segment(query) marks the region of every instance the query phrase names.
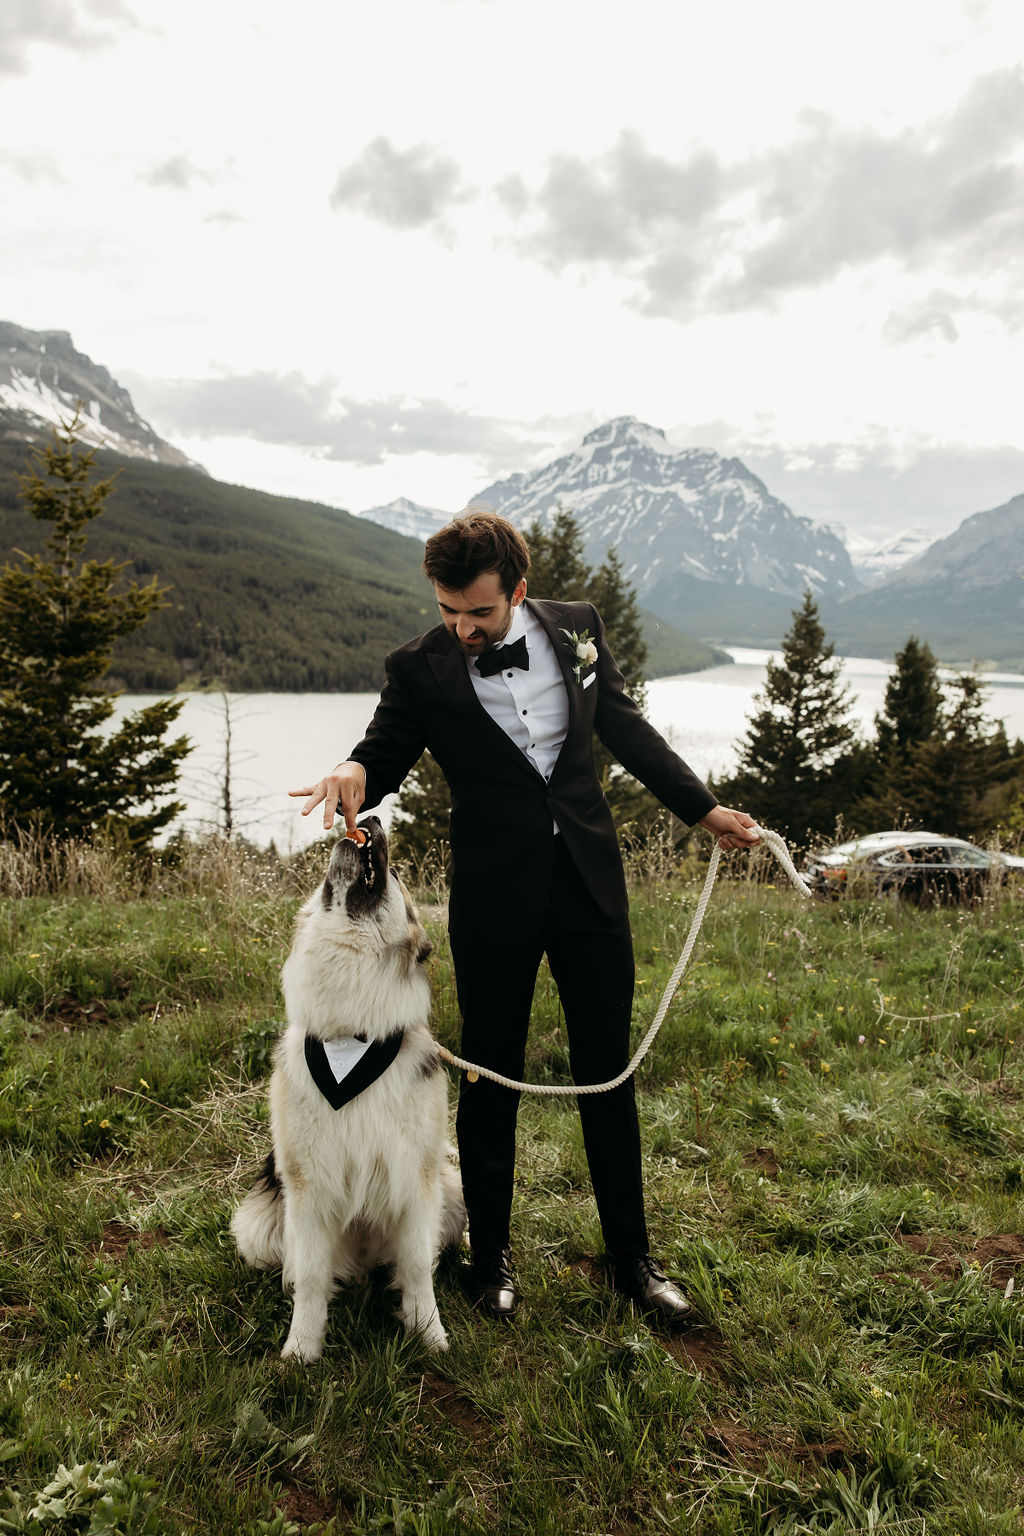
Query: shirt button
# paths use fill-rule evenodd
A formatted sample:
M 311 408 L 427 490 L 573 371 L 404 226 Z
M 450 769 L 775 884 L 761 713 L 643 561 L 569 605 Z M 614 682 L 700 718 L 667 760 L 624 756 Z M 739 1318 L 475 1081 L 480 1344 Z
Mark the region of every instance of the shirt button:
M 526 716 L 528 712 L 525 708 L 522 711 L 522 716 Z
M 510 670 L 507 674 L 507 678 L 511 679 L 513 676 L 513 674 Z

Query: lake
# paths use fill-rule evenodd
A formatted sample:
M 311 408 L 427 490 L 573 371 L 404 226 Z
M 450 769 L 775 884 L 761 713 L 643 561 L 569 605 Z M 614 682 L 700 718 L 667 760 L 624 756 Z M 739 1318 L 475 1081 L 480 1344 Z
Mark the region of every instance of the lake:
M 282 851 L 299 848 L 323 833 L 320 815 L 300 816 L 301 801 L 289 800 L 287 790 L 308 784 L 345 757 L 362 735 L 376 703 L 376 693 L 296 694 L 269 693 L 229 695 L 235 830 L 264 846 L 273 840 Z M 648 716 L 699 775 L 719 774 L 734 767 L 753 707 L 754 696 L 764 683 L 767 660 L 778 653 L 730 647 L 733 663 L 648 684 Z M 225 700 L 219 695 L 187 694 L 175 731 L 192 737 L 194 749 L 184 764 L 178 796 L 187 806 L 181 823 L 193 832 L 220 826 L 218 807 L 224 775 L 226 729 Z M 872 733 L 874 716 L 881 707 L 891 663 L 875 659 L 843 658 L 842 677 L 856 699 L 853 712 L 866 736 Z M 1004 720 L 1010 739 L 1024 735 L 1024 676 L 993 673 L 985 676 L 989 715 Z M 122 695 L 117 702 L 116 718 L 154 701 L 152 696 Z

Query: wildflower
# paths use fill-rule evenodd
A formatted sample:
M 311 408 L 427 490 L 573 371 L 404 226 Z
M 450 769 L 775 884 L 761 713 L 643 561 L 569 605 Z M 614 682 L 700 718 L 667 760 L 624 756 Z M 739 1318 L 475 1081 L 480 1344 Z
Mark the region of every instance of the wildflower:
M 831 1065 L 823 1061 L 819 1063 L 821 1072 L 827 1074 L 831 1072 Z
M 41 957 L 40 952 L 30 952 L 27 958 L 32 958 L 32 959 Z
M 888 1042 L 887 1038 L 883 1037 L 879 1037 L 878 1043 L 885 1046 Z
M 843 1013 L 846 1011 L 844 1006 L 838 1004 L 836 1011 L 839 1013 Z
M 150 1085 L 148 1081 L 140 1076 L 139 1084 L 143 1089 L 148 1090 L 150 1089 Z
M 768 971 L 766 979 L 770 981 L 775 979 L 775 975 L 772 971 Z
M 977 1030 L 974 1028 L 969 1028 L 964 1032 L 968 1035 L 973 1035 L 977 1033 Z
M 99 1128 L 104 1129 L 110 1128 L 111 1123 L 108 1119 L 104 1119 L 99 1122 Z
M 866 1042 L 866 1037 L 862 1034 L 858 1036 L 857 1045 L 864 1045 Z
M 774 1036 L 769 1037 L 769 1043 L 773 1045 L 779 1043 L 779 1037 L 776 1035 L 772 1035 Z
M 12 1220 L 20 1220 L 22 1215 L 22 1211 L 14 1211 L 12 1214 Z

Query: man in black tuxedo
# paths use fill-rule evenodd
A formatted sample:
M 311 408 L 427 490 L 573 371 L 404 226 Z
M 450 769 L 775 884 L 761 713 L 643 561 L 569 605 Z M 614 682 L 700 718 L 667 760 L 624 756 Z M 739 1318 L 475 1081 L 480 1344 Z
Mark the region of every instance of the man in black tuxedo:
M 625 878 L 611 814 L 592 760 L 594 735 L 680 819 L 706 826 L 726 849 L 758 842 L 752 817 L 723 808 L 627 696 L 596 610 L 589 603 L 526 600 L 527 545 L 513 525 L 492 512 L 469 511 L 427 540 L 424 568 L 435 587 L 442 623 L 386 657 L 386 685 L 365 736 L 349 757 L 317 784 L 291 793 L 308 796 L 303 815 L 323 803 L 325 829 L 339 807 L 351 832 L 359 812 L 398 788 L 425 748 L 430 750 L 444 773 L 452 796 L 449 929 L 463 1029 L 463 1057 L 520 1080 L 536 975 L 545 953 L 562 1002 L 574 1082 L 603 1082 L 617 1075 L 628 1062 L 634 967 Z M 578 1098 L 585 1146 L 614 1285 L 672 1327 L 687 1320 L 692 1306 L 650 1256 L 643 1201 L 640 1137 L 631 1079 L 613 1092 Z M 479 1306 L 494 1318 L 509 1318 L 519 1302 L 509 1252 L 518 1094 L 484 1079 L 464 1080 L 459 1095 L 457 1131 Z

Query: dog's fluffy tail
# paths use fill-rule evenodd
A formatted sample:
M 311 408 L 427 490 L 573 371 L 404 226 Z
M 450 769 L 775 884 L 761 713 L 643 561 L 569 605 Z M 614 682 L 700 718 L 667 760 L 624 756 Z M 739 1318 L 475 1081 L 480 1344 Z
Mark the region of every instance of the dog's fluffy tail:
M 280 1267 L 283 1263 L 284 1223 L 284 1190 L 276 1172 L 274 1157 L 272 1152 L 267 1158 L 258 1182 L 237 1208 L 231 1220 L 231 1230 L 240 1254 L 249 1265 L 261 1269 Z

